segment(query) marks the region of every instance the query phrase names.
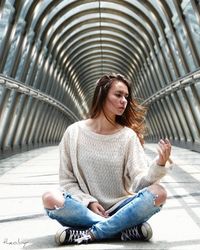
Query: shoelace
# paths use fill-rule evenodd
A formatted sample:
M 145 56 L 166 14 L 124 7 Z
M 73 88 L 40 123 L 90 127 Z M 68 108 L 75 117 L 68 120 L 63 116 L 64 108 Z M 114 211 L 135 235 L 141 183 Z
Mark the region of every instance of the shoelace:
M 83 232 L 82 237 L 79 238 L 74 240 L 77 244 L 86 243 L 88 243 L 88 241 L 92 240 L 91 236 L 88 234 L 84 234 Z
M 70 234 L 69 237 L 68 242 L 73 242 L 71 243 L 76 242 L 77 239 L 81 238 L 84 233 L 78 230 L 70 230 Z
M 137 227 L 133 227 L 135 228 L 127 229 L 127 230 L 123 232 L 124 236 L 128 238 L 128 239 L 132 239 L 132 237 L 137 238 L 135 239 L 139 239 L 144 235 L 140 235 L 138 231 Z

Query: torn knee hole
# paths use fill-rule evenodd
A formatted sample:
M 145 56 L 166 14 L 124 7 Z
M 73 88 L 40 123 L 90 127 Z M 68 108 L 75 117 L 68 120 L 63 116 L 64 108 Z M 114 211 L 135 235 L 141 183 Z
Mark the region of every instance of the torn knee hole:
M 165 202 L 166 201 L 161 198 L 163 197 L 160 197 L 157 193 L 154 198 L 154 206 L 161 207 L 164 205 Z
M 54 208 L 57 210 L 64 208 L 64 204 L 63 206 L 59 206 L 55 205 Z

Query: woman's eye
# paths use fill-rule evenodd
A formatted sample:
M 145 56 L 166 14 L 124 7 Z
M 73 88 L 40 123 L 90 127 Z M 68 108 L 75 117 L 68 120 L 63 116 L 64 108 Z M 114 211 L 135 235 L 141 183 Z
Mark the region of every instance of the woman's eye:
M 115 96 L 119 98 L 123 98 L 124 97 L 127 101 L 128 97 L 129 96 L 125 96 L 121 94 L 115 94 Z

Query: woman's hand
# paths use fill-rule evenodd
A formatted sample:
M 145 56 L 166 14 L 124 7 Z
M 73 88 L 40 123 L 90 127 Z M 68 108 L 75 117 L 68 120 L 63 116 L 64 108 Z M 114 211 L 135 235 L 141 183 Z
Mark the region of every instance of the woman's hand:
M 103 217 L 107 218 L 109 216 L 106 212 L 104 208 L 97 202 L 91 202 L 90 204 L 89 202 L 88 208 L 95 213 Z
M 157 164 L 161 166 L 165 166 L 166 162 L 168 161 L 171 153 L 171 145 L 168 139 L 166 138 L 165 140 L 161 139 L 158 144 L 159 145 L 158 152 L 159 156 L 157 162 Z

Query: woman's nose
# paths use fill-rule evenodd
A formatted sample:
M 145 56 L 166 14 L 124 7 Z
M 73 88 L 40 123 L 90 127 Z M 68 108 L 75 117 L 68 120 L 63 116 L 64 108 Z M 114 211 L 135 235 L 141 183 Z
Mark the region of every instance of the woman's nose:
M 123 102 L 121 103 L 126 103 L 127 101 L 126 97 L 122 97 L 121 101 Z

